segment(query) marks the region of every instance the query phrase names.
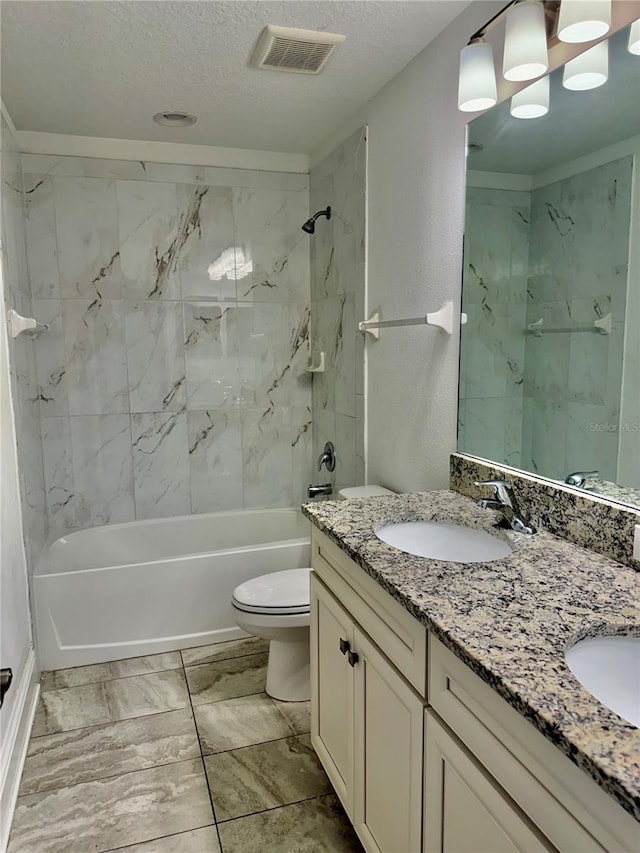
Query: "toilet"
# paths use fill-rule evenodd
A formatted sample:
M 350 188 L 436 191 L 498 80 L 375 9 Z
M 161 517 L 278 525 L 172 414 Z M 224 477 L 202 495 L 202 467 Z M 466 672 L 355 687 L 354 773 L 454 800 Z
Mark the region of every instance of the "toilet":
M 232 597 L 232 605 L 237 625 L 248 634 L 267 639 L 269 644 L 266 691 L 269 696 L 282 701 L 299 702 L 310 699 L 310 661 L 309 638 L 310 614 L 310 578 L 311 568 L 306 567 L 281 571 L 256 577 L 237 586 Z M 359 487 L 349 487 L 339 491 L 339 496 L 345 499 L 395 494 L 389 490 L 379 486 L 370 485 Z
M 234 591 L 232 599 L 234 614 L 238 626 L 249 634 L 269 640 L 266 692 L 275 699 L 294 702 L 304 701 L 310 699 L 309 656 L 310 591 L 309 577 L 311 568 L 298 568 L 259 576 L 239 585 Z

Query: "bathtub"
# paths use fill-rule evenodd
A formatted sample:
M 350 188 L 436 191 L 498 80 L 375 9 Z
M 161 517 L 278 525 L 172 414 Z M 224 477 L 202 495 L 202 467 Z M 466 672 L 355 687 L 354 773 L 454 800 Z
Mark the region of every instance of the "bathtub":
M 295 509 L 234 511 L 122 523 L 69 532 L 50 541 L 37 565 L 33 581 L 37 641 L 41 668 L 50 670 L 186 648 L 246 636 L 235 624 L 230 603 L 234 586 L 253 577 L 271 572 L 310 565 L 310 523 Z

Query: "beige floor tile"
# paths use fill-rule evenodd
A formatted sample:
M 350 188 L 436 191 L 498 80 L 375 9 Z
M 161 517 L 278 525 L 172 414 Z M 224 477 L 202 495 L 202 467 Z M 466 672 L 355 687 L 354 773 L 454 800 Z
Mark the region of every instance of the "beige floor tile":
M 268 641 L 255 637 L 250 637 L 237 640 L 203 646 L 182 651 L 182 657 L 185 666 L 208 663 L 259 653 L 268 652 Z
M 119 776 L 18 798 L 8 853 L 88 853 L 92 851 L 104 851 L 198 828 L 213 823 L 213 818 L 202 761 L 198 759 L 134 772 Z
M 195 707 L 194 713 L 203 754 L 210 754 L 290 736 L 295 734 L 291 726 L 278 710 L 266 694 L 257 694 Z
M 41 689 L 45 691 L 110 680 L 130 676 L 140 675 L 168 670 L 181 668 L 182 664 L 180 652 L 172 652 L 154 655 L 125 659 L 117 661 L 46 672 L 42 672 Z
M 191 709 L 186 709 L 148 716 L 34 738 L 30 740 L 19 794 L 24 795 L 76 784 L 156 766 L 199 757 L 200 753 L 197 735 Z
M 302 735 L 208 756 L 204 761 L 217 821 L 224 821 L 327 794 L 333 792 L 330 783 L 311 745 L 309 735 Z
M 296 734 L 305 734 L 310 732 L 311 728 L 311 705 L 310 701 L 304 702 L 285 702 L 278 700 L 272 700 L 277 708 L 283 715 L 292 727 Z
M 162 672 L 42 692 L 39 699 L 32 733 L 34 737 L 64 731 L 188 707 L 190 703 L 182 669 Z
M 266 684 L 267 654 L 263 653 L 216 662 L 186 667 L 185 671 L 192 702 L 194 706 L 263 692 Z
M 175 835 L 169 836 L 111 851 L 108 853 L 148 853 L 220 853 L 219 841 L 215 825 Z
M 286 806 L 235 820 L 225 822 L 218 825 L 224 853 L 295 853 L 362 853 L 362 848 L 335 795 L 324 797 Z

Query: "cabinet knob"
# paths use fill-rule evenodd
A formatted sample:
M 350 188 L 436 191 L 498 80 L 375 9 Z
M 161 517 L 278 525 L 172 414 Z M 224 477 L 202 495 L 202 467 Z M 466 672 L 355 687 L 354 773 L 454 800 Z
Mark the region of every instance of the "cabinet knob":
M 350 649 L 350 644 L 348 640 L 340 638 L 339 645 L 340 651 L 344 656 Z
M 359 655 L 350 650 L 349 649 L 347 656 L 348 661 L 351 666 L 353 667 L 358 663 L 359 659 Z

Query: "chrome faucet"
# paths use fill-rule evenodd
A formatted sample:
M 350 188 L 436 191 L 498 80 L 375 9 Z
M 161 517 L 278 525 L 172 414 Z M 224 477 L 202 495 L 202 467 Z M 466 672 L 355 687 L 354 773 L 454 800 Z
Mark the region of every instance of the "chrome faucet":
M 536 533 L 536 529 L 526 522 L 521 515 L 519 507 L 514 494 L 512 484 L 502 478 L 484 481 L 476 481 L 475 486 L 480 487 L 490 487 L 493 491 L 494 497 L 490 499 L 481 499 L 476 502 L 483 508 L 493 509 L 501 513 L 504 520 L 513 531 L 529 535 Z
M 322 454 L 318 457 L 318 471 L 322 471 L 322 467 L 324 464 L 328 472 L 334 472 L 336 463 L 335 448 L 331 441 L 326 441 Z
M 320 485 L 314 485 L 310 484 L 308 487 L 308 496 L 310 499 L 321 495 L 332 495 L 333 487 L 332 483 L 327 483 Z
M 599 471 L 597 469 L 592 471 L 577 471 L 570 473 L 566 476 L 564 481 L 566 484 L 580 488 L 584 488 L 586 485 L 588 477 L 598 475 Z

